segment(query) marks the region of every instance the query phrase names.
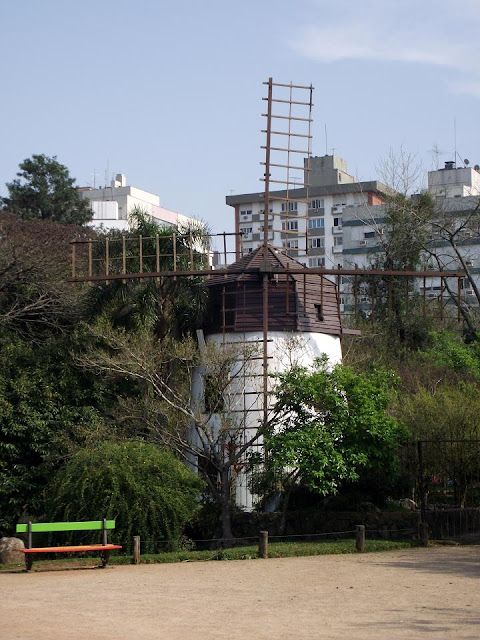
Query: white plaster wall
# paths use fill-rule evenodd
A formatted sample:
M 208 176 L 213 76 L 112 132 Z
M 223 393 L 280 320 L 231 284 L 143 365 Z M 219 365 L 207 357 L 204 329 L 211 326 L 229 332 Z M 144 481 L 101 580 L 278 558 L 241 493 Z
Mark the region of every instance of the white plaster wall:
M 248 441 L 255 433 L 263 418 L 263 332 L 257 332 L 216 334 L 205 336 L 206 343 L 214 343 L 218 345 L 239 343 L 239 353 L 243 344 L 257 346 L 256 358 L 252 359 L 241 375 L 236 376 L 237 371 L 232 371 L 232 383 L 229 389 L 230 397 L 226 398 L 226 407 L 231 410 L 230 418 L 237 428 L 244 430 L 244 442 Z M 312 366 L 316 358 L 326 355 L 331 366 L 340 363 L 342 358 L 340 337 L 317 333 L 269 332 L 268 339 L 269 373 L 286 371 L 294 364 L 307 367 Z M 236 479 L 236 504 L 248 510 L 253 508 L 255 499 L 250 492 L 248 486 L 248 479 L 245 473 L 240 473 Z M 192 401 L 195 408 L 200 411 L 203 395 L 202 371 L 200 367 L 195 373 L 192 388 Z M 214 415 L 210 420 L 208 426 L 210 430 L 220 429 L 222 416 Z M 272 392 L 269 396 L 269 407 L 273 406 L 275 399 Z M 269 392 L 273 389 L 275 381 L 269 378 Z M 256 444 L 262 446 L 260 439 Z
M 428 189 L 432 194 L 450 197 L 458 196 L 462 197 L 480 195 L 480 173 L 474 169 L 469 167 L 464 168 L 444 169 L 428 172 Z

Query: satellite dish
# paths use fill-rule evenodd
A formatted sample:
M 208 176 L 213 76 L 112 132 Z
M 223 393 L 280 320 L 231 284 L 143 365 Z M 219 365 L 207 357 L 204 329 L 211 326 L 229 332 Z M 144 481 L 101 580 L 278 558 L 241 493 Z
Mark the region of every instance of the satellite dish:
M 464 165 L 467 166 L 469 165 L 469 159 L 464 159 Z
M 474 166 L 474 170 L 479 171 L 480 171 L 480 165 L 477 164 Z

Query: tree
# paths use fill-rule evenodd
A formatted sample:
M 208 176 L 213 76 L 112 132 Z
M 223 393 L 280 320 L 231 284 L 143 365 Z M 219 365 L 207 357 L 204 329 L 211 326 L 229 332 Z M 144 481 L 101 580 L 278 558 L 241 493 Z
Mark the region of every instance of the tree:
M 168 549 L 174 549 L 178 544 L 186 524 L 198 509 L 200 492 L 204 486 L 199 477 L 193 473 L 168 450 L 147 443 L 136 441 L 118 442 L 106 441 L 78 451 L 58 471 L 48 489 L 49 518 L 53 520 L 87 520 L 109 518 L 116 520 L 116 537 L 121 541 L 130 541 L 133 535 L 140 535 L 145 542 L 146 550 L 155 550 L 155 542 L 163 540 Z
M 422 193 L 412 198 L 406 194 L 395 192 L 388 197 L 381 226 L 373 217 L 369 224 L 373 222 L 378 233 L 379 245 L 376 251 L 371 257 L 371 268 L 389 271 L 415 271 L 421 266 L 428 235 L 428 229 L 432 219 L 434 208 L 434 199 L 427 193 Z M 372 296 L 371 311 L 375 319 L 386 323 L 392 335 L 403 344 L 408 343 L 415 347 L 419 347 L 419 341 L 426 338 L 424 323 L 419 323 L 419 316 L 426 316 L 419 308 L 419 297 L 412 278 L 385 275 L 375 280 L 375 293 L 371 292 L 371 282 L 364 283 L 367 294 Z
M 83 292 L 68 285 L 66 279 L 69 274 L 70 241 L 90 232 L 73 225 L 63 225 L 43 220 L 22 220 L 10 213 L 0 212 L 0 327 L 8 328 L 30 339 L 43 339 L 45 333 L 65 331 L 79 316 Z
M 419 177 L 422 172 L 421 166 L 413 155 L 401 148 L 396 154 L 391 150 L 388 156 L 379 163 L 379 171 L 384 182 L 396 191 L 387 204 L 387 221 L 380 244 L 387 264 L 393 264 L 389 257 L 398 257 L 405 256 L 407 260 L 401 260 L 398 267 L 387 266 L 383 268 L 409 268 L 409 263 L 415 270 L 421 264 L 425 269 L 465 271 L 463 289 L 469 291 L 469 295 L 460 295 L 457 288 L 449 278 L 441 278 L 440 283 L 441 290 L 447 293 L 446 300 L 456 307 L 464 322 L 468 339 L 475 339 L 479 328 L 478 308 L 480 304 L 480 290 L 475 273 L 475 259 L 478 255 L 469 239 L 480 237 L 480 197 L 460 198 L 432 197 L 420 188 Z M 371 209 L 372 219 L 367 222 L 379 227 Z M 420 191 L 420 195 L 411 196 L 413 191 Z
M 262 434 L 258 428 L 247 430 L 242 411 L 238 411 L 245 387 L 248 383 L 249 369 L 258 355 L 255 345 L 206 345 L 202 354 L 191 337 L 180 340 L 169 337 L 160 339 L 149 331 L 129 332 L 102 326 L 96 336 L 98 342 L 76 358 L 83 367 L 113 379 L 136 382 L 140 391 L 135 399 L 120 399 L 119 418 L 130 425 L 131 434 L 172 449 L 202 475 L 219 512 L 219 537 L 232 541 L 231 514 L 233 503 L 232 491 L 236 476 L 245 466 L 246 453 Z M 192 399 L 192 389 L 195 385 L 197 392 Z M 206 394 L 202 393 L 202 385 L 207 385 Z
M 457 307 L 466 325 L 469 338 L 475 340 L 479 327 L 478 308 L 480 304 L 480 290 L 474 270 L 474 263 L 470 239 L 480 237 L 480 199 L 476 198 L 465 203 L 449 203 L 446 198 L 442 203 L 439 199 L 429 225 L 429 237 L 423 247 L 424 254 L 429 257 L 431 263 L 439 270 L 460 269 L 465 272 L 464 289 L 471 291 L 470 300 L 464 295 L 459 297 L 458 291 L 452 288 L 448 278 L 442 278 L 441 286 L 447 291 L 449 298 Z
M 434 478 L 443 479 L 443 483 L 451 482 L 454 490 L 455 504 L 464 507 L 467 500 L 467 492 L 473 484 L 477 485 L 480 477 L 480 428 L 478 424 L 478 416 L 480 412 L 480 401 L 477 384 L 461 382 L 454 386 L 443 384 L 435 386 L 431 389 L 420 387 L 415 393 L 401 396 L 396 413 L 409 427 L 415 439 L 426 441 L 423 454 L 424 462 L 424 484 L 427 492 L 432 489 Z
M 297 483 L 301 483 L 321 495 L 336 494 L 343 482 L 358 480 L 362 470 L 380 468 L 391 477 L 396 471 L 398 462 L 397 455 L 400 444 L 408 435 L 401 424 L 387 414 L 395 382 L 395 376 L 379 368 L 369 373 L 355 374 L 351 368 L 339 364 L 329 370 L 327 360 L 317 360 L 316 367 L 312 371 L 296 365 L 288 371 L 277 375 L 275 414 L 264 437 L 266 453 L 264 463 L 267 468 L 283 477 L 287 489 L 285 500 L 288 504 L 289 491 Z
M 158 337 L 171 336 L 180 337 L 191 334 L 202 324 L 207 305 L 208 295 L 204 279 L 199 277 L 147 278 L 140 280 L 116 280 L 90 288 L 86 306 L 90 322 L 103 316 L 113 327 L 122 327 L 129 331 L 148 329 Z M 178 232 L 169 227 L 159 227 L 154 220 L 139 208 L 134 208 L 129 217 L 130 230 L 126 233 L 113 230 L 99 235 L 98 242 L 93 243 L 93 256 L 100 273 L 105 273 L 105 240 L 109 242 L 109 273 L 119 273 L 123 263 L 123 253 L 125 250 L 125 261 L 129 273 L 150 272 L 159 270 L 166 271 L 207 268 L 208 259 L 207 248 L 208 242 L 207 229 L 203 226 L 190 226 Z M 139 238 L 142 238 L 142 264 L 140 269 Z M 159 264 L 157 264 L 157 245 L 159 250 Z
M 57 161 L 56 156 L 34 155 L 30 158 L 24 160 L 19 166 L 20 170 L 14 180 L 6 185 L 9 192 L 9 197 L 3 199 L 3 206 L 12 213 L 26 219 L 38 219 L 71 224 L 83 224 L 91 220 L 93 214 L 87 201 L 81 198 L 75 185 L 75 179 L 71 178 L 67 167 Z
M 25 514 L 33 516 L 43 513 L 43 493 L 52 473 L 72 451 L 99 439 L 115 434 L 115 428 L 111 423 L 107 426 L 106 416 L 114 399 L 113 391 L 109 392 L 103 381 L 86 374 L 72 365 L 70 351 L 74 345 L 68 336 L 45 336 L 40 344 L 20 338 L 17 333 L 0 328 L 0 502 L 2 506 L 0 517 L 0 529 L 10 530 L 16 519 Z

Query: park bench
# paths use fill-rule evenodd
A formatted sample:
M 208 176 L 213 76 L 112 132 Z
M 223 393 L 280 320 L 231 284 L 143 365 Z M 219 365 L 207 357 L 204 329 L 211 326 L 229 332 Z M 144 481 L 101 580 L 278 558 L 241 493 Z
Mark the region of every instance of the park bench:
M 70 522 L 37 523 L 17 524 L 16 529 L 17 533 L 27 533 L 27 541 L 26 548 L 20 550 L 25 554 L 25 560 L 26 570 L 28 571 L 32 568 L 33 560 L 33 554 L 40 553 L 62 553 L 100 551 L 101 557 L 102 567 L 106 566 L 108 562 L 110 551 L 123 548 L 121 546 L 107 543 L 107 531 L 115 529 L 115 521 L 103 519 L 98 521 Z M 101 531 L 101 544 L 82 545 L 72 546 L 40 547 L 33 547 L 32 542 L 32 534 L 36 532 L 84 531 L 88 530 L 97 531 Z

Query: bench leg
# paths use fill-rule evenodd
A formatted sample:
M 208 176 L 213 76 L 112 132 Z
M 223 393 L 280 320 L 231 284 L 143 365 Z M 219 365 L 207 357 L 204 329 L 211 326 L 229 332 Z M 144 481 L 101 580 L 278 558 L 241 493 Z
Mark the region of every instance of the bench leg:
M 110 552 L 108 551 L 103 551 L 102 550 L 101 555 L 102 568 L 107 566 L 109 558 Z
M 25 554 L 25 563 L 26 571 L 30 571 L 32 569 L 33 561 L 32 554 Z

